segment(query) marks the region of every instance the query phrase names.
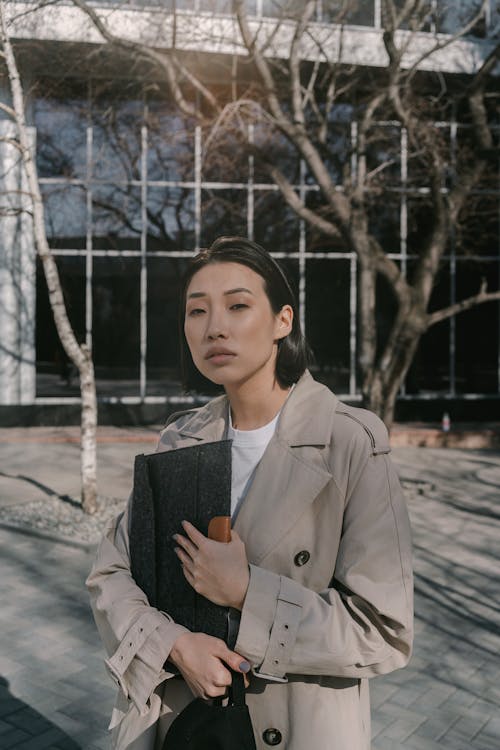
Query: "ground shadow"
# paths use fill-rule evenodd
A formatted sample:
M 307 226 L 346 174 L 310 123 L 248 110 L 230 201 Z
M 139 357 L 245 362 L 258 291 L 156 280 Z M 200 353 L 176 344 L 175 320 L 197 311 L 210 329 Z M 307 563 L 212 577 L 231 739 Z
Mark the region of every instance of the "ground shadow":
M 9 690 L 9 683 L 4 677 L 0 675 L 0 714 L 2 718 L 2 732 L 0 736 L 0 747 L 14 747 L 19 749 L 35 747 L 35 741 L 37 748 L 51 750 L 82 750 L 81 746 L 72 739 L 62 730 L 22 700 L 12 695 Z
M 62 495 L 55 490 L 40 482 L 39 481 L 27 476 L 19 474 L 10 474 L 6 472 L 0 471 L 0 477 L 4 477 L 9 479 L 13 479 L 23 481 L 32 485 L 47 495 L 52 497 L 56 497 L 62 501 L 65 502 L 74 507 L 81 508 L 81 503 L 75 500 L 70 496 L 66 494 Z

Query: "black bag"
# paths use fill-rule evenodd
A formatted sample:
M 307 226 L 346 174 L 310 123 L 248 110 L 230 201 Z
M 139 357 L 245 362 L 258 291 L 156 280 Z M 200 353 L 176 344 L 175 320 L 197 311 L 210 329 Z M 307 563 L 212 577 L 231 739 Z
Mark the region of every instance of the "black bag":
M 228 702 L 226 706 L 221 705 L 222 699 L 217 699 L 209 703 L 199 698 L 194 700 L 179 714 L 170 727 L 163 743 L 162 750 L 257 750 L 248 708 L 245 703 L 244 683 L 242 674 L 233 673 L 233 681 L 229 691 Z
M 134 580 L 147 596 L 151 605 L 171 615 L 173 619 L 193 632 L 202 632 L 225 640 L 227 632 L 227 608 L 215 604 L 196 593 L 186 580 L 174 549 L 173 533 L 185 533 L 180 522 L 188 519 L 202 534 L 207 535 L 209 523 L 213 516 L 230 516 L 231 490 L 231 441 L 219 441 L 153 454 L 136 456 L 129 528 L 131 569 Z

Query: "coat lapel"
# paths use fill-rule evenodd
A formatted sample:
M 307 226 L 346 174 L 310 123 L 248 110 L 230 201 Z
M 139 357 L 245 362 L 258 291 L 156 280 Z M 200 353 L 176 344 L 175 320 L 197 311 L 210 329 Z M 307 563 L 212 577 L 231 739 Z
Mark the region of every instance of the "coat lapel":
M 247 555 L 250 563 L 258 564 L 292 528 L 309 503 L 313 501 L 331 478 L 331 474 L 317 461 L 305 460 L 293 449 L 275 437 L 271 441 L 257 469 L 247 496 L 235 521 L 234 527 L 245 541 Z
M 269 444 L 256 472 L 248 493 L 233 525 L 245 542 L 249 561 L 257 565 L 290 530 L 304 511 L 332 478 L 323 460 L 321 449 L 330 442 L 332 419 L 338 400 L 327 388 L 318 383 L 306 372 L 298 382 L 283 407 L 275 434 Z

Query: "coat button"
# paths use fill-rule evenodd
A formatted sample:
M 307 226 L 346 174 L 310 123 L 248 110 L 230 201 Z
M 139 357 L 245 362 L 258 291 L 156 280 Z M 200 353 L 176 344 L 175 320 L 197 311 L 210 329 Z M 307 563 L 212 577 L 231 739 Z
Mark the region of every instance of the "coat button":
M 282 740 L 282 735 L 280 731 L 274 728 L 267 728 L 263 733 L 263 737 L 264 741 L 267 745 L 274 746 L 280 744 Z
M 296 566 L 300 567 L 304 565 L 309 561 L 310 557 L 310 553 L 306 550 L 302 550 L 296 554 L 294 558 L 294 562 Z

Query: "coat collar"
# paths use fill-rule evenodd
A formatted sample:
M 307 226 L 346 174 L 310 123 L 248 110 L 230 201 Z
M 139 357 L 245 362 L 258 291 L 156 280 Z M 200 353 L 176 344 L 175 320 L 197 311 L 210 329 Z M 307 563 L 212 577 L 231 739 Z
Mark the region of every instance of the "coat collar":
M 291 447 L 311 445 L 321 446 L 330 444 L 331 430 L 333 415 L 337 407 L 338 399 L 329 389 L 314 380 L 307 370 L 299 380 L 283 406 L 276 432 L 278 439 Z M 227 396 L 223 395 L 214 399 L 194 413 L 178 431 L 181 436 L 194 438 L 199 441 L 209 442 L 223 439 L 226 433 L 229 408 Z

